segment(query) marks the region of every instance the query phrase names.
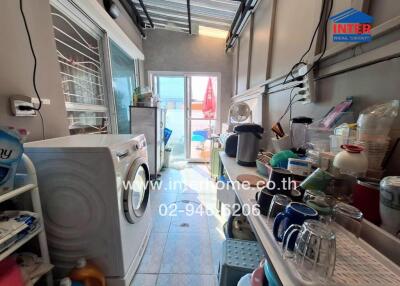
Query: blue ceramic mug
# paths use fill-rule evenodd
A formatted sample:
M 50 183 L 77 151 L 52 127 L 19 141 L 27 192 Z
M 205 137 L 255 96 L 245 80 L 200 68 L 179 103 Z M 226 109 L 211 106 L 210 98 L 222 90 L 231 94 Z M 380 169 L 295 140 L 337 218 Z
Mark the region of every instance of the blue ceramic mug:
M 279 213 L 276 217 L 274 221 L 273 228 L 273 235 L 277 241 L 282 242 L 285 232 L 290 226 L 294 224 L 298 225 L 302 225 L 305 220 L 310 219 L 318 219 L 318 212 L 312 208 L 302 203 L 293 202 L 287 205 L 284 212 Z M 294 236 L 289 242 L 289 249 L 292 249 L 296 238 Z

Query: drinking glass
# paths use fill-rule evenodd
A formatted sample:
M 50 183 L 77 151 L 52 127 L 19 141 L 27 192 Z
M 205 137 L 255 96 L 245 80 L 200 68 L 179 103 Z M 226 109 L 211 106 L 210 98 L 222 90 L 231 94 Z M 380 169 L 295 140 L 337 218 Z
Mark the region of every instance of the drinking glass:
M 307 189 L 303 197 L 303 201 L 304 201 L 306 205 L 314 209 L 318 212 L 321 221 L 326 223 L 330 223 L 332 219 L 333 207 L 335 206 L 336 200 L 334 197 L 325 194 L 325 193 L 318 191 L 309 191 Z
M 336 204 L 333 208 L 333 220 L 337 223 L 341 225 L 356 236 L 358 238 L 360 237 L 363 217 L 363 213 L 357 208 L 345 203 L 341 202 Z
M 283 212 L 285 208 L 291 201 L 291 200 L 288 196 L 279 194 L 275 194 L 277 195 L 274 195 L 271 203 L 269 208 L 268 215 L 268 220 L 273 221 L 277 215 L 278 213 Z
M 306 189 L 303 196 L 303 202 L 305 203 L 309 200 L 314 198 L 318 196 L 325 196 L 325 193 L 321 191 L 315 190 L 310 190 Z
M 329 226 L 320 221 L 314 220 L 306 220 L 302 226 L 298 225 L 293 225 L 289 227 L 285 233 L 283 243 L 283 252 L 284 258 L 288 251 L 288 245 L 292 235 L 298 233 L 292 257 L 297 269 L 302 277 L 307 280 L 315 282 L 319 282 L 322 284 L 332 277 L 334 271 L 336 259 L 336 236 Z

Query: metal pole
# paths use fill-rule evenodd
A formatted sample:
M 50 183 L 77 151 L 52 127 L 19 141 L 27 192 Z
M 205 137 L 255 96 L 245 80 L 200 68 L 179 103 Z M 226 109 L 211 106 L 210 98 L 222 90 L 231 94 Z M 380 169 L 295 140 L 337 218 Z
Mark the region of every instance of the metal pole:
M 188 20 L 189 30 L 189 34 L 192 34 L 191 19 L 191 15 L 190 4 L 190 0 L 187 0 L 187 6 Z
M 131 18 L 134 23 L 138 29 L 143 38 L 144 37 L 146 36 L 143 29 L 145 26 L 145 24 L 139 13 L 135 7 L 135 5 L 129 0 L 120 0 L 120 2 Z
M 142 7 L 143 11 L 147 18 L 150 24 L 151 28 L 154 28 L 154 24 L 143 2 L 143 0 L 139 0 L 140 6 Z

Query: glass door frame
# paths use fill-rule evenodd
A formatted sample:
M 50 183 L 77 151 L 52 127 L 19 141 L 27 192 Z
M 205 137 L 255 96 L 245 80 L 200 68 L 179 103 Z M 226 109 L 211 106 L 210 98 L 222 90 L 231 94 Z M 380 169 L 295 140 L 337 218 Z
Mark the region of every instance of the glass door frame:
M 148 71 L 148 79 L 149 85 L 154 92 L 154 77 L 162 76 L 179 77 L 184 77 L 185 87 L 184 104 L 185 106 L 184 111 L 185 123 L 184 121 L 185 131 L 185 156 L 187 161 L 192 162 L 210 162 L 201 159 L 191 158 L 191 124 L 192 118 L 188 115 L 191 115 L 191 103 L 192 99 L 191 80 L 191 76 L 206 76 L 217 77 L 217 109 L 215 123 L 215 132 L 218 133 L 220 129 L 221 123 L 221 99 L 222 95 L 221 90 L 221 73 L 217 72 L 187 72 L 165 71 Z M 203 120 L 201 119 L 192 119 L 195 120 Z

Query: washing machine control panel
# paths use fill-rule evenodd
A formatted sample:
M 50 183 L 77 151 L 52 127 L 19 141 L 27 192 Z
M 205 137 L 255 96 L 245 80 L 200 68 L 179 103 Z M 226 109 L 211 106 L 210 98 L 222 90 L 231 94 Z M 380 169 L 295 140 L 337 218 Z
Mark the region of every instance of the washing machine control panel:
M 133 144 L 133 150 L 136 151 L 143 149 L 147 144 L 146 145 L 146 140 L 144 135 L 140 135 L 142 136 L 138 136 L 137 139 L 136 143 Z

